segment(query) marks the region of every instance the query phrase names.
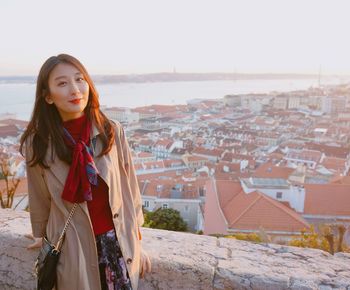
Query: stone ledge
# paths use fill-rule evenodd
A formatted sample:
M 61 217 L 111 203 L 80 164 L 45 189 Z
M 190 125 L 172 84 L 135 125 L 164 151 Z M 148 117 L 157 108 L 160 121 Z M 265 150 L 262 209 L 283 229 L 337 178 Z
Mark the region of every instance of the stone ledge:
M 334 256 L 320 250 L 306 249 L 269 244 L 257 244 L 231 239 L 220 238 L 168 231 L 143 228 L 143 247 L 149 253 L 152 263 L 152 272 L 145 279 L 141 279 L 139 289 L 143 290 L 162 289 L 255 289 L 261 290 L 266 289 L 300 289 L 304 290 L 319 289 L 343 289 L 350 290 L 350 254 L 339 253 Z M 26 245 L 31 242 L 23 235 L 30 232 L 29 213 L 0 209 L 0 290 L 30 290 L 35 289 L 35 279 L 32 273 L 34 260 L 38 251 L 26 250 Z

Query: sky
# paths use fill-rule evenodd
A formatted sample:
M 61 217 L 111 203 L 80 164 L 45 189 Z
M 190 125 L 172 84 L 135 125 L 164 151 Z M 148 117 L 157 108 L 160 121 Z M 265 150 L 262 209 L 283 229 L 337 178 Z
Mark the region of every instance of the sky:
M 97 1 L 81 0 L 0 0 L 0 76 L 25 75 L 36 75 L 44 61 L 49 57 L 61 53 L 68 53 L 78 58 L 86 67 L 90 74 L 114 74 L 168 72 L 220 72 L 253 73 L 297 73 L 350 74 L 350 1 L 298 0 L 173 0 L 101 0 Z

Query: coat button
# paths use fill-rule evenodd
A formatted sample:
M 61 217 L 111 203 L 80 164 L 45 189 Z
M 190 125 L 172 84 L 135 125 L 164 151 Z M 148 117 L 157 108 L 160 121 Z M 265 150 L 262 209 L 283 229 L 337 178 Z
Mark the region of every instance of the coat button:
M 120 214 L 116 213 L 113 215 L 113 218 L 117 218 L 119 215 Z
M 127 259 L 127 264 L 130 264 L 132 261 L 132 259 L 130 258 Z

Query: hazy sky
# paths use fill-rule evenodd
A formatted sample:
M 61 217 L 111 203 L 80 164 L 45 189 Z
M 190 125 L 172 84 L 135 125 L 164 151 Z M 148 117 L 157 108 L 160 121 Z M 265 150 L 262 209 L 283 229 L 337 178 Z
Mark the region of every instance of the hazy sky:
M 82 0 L 0 0 L 0 75 L 36 75 L 41 65 L 48 57 L 63 52 L 72 54 L 82 61 L 91 74 L 136 73 L 172 71 L 175 67 L 177 72 L 285 72 L 318 73 L 320 66 L 323 74 L 350 74 L 350 1 L 294 0 L 255 0 L 230 1 L 212 0 L 141 0 L 137 1 L 127 0 L 96 1 Z

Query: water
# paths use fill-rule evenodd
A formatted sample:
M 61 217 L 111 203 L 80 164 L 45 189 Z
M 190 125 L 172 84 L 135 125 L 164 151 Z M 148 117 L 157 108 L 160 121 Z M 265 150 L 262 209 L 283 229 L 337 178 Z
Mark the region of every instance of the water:
M 110 84 L 95 84 L 100 95 L 100 104 L 108 106 L 130 107 L 131 108 L 155 104 L 186 104 L 186 101 L 196 98 L 209 99 L 217 99 L 229 94 L 260 93 L 267 93 L 273 91 L 289 91 L 293 90 L 306 89 L 312 86 L 317 87 L 318 79 L 299 79 L 295 80 L 291 79 L 273 80 L 248 80 L 226 81 L 167 82 L 149 83 L 132 83 Z M 16 114 L 18 119 L 29 120 L 33 107 L 35 95 L 35 84 L 0 84 L 0 115 L 7 113 Z M 342 81 L 337 78 L 330 78 L 322 82 L 329 84 L 338 84 Z

